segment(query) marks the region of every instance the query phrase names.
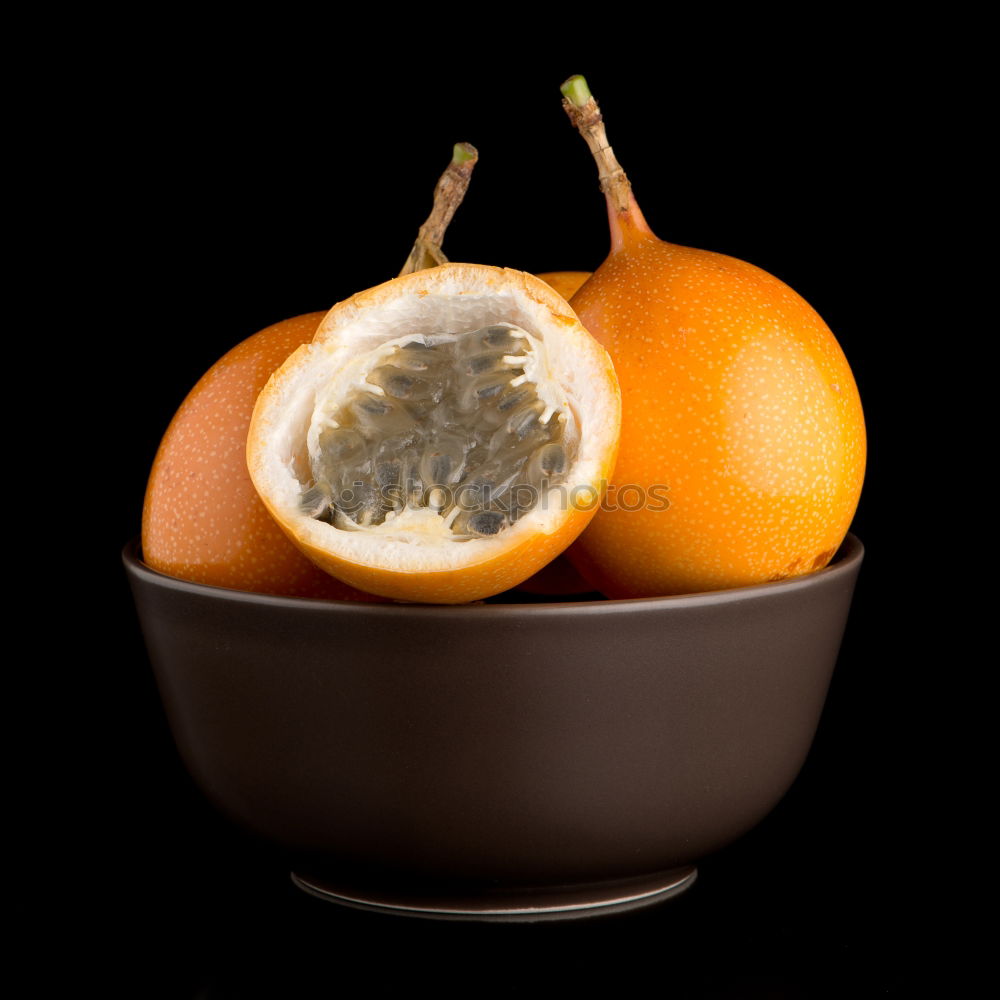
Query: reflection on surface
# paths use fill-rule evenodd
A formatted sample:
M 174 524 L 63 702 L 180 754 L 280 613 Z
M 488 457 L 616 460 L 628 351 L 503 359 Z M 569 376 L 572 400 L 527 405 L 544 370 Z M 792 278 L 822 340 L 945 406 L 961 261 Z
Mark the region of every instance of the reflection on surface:
M 755 833 L 703 865 L 699 882 L 686 894 L 645 910 L 579 921 L 536 925 L 438 922 L 368 913 L 327 903 L 296 890 L 278 868 L 257 869 L 252 882 L 206 882 L 176 911 L 167 934 L 147 940 L 146 989 L 132 995 L 192 997 L 202 1000 L 241 1000 L 257 996 L 288 1000 L 425 988 L 447 995 L 473 996 L 502 988 L 524 992 L 527 975 L 534 990 L 550 985 L 563 992 L 572 985 L 590 985 L 594 975 L 665 976 L 678 988 L 712 989 L 712 997 L 805 996 L 849 995 L 859 979 L 888 988 L 893 984 L 896 966 L 863 896 L 855 901 L 845 871 L 819 883 L 810 873 L 809 859 L 789 849 L 781 864 L 771 855 L 767 830 L 763 838 Z M 169 888 L 159 902 L 182 903 Z M 143 904 L 140 908 L 150 920 L 156 906 Z

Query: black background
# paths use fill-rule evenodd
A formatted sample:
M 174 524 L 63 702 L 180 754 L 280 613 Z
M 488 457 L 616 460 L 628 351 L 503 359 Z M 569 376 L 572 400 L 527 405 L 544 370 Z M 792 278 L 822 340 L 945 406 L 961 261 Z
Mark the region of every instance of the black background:
M 66 767 L 84 803 L 74 815 L 82 857 L 56 856 L 63 902 L 45 916 L 45 932 L 84 942 L 109 995 L 198 997 L 313 996 L 352 976 L 375 986 L 426 984 L 476 993 L 478 983 L 567 987 L 608 974 L 632 992 L 648 975 L 680 996 L 794 997 L 894 995 L 927 960 L 920 933 L 940 921 L 915 870 L 942 862 L 922 839 L 910 710 L 933 643 L 901 639 L 911 579 L 913 501 L 897 342 L 900 325 L 919 328 L 919 308 L 902 309 L 921 278 L 910 204 L 916 163 L 936 120 L 925 78 L 884 59 L 886 37 L 818 46 L 816 34 L 719 52 L 704 35 L 664 45 L 655 59 L 546 43 L 479 53 L 385 53 L 369 31 L 330 39 L 241 46 L 222 31 L 199 41 L 116 52 L 110 66 L 92 66 L 86 90 L 66 95 L 77 136 L 85 136 L 90 168 L 79 188 L 83 222 L 115 245 L 94 269 L 103 345 L 93 376 L 106 491 L 94 559 L 108 579 L 93 626 L 111 652 L 101 672 L 80 682 L 83 736 Z M 652 227 L 664 239 L 743 257 L 779 276 L 808 299 L 835 331 L 856 375 L 869 424 L 869 472 L 854 528 L 868 550 L 834 682 L 812 754 L 790 794 L 756 830 L 701 865 L 696 887 L 675 902 L 632 915 L 561 925 L 526 927 L 430 923 L 347 911 L 306 897 L 290 886 L 281 852 L 251 840 L 216 815 L 189 780 L 172 746 L 118 559 L 120 547 L 138 532 L 145 479 L 168 419 L 202 373 L 235 343 L 272 322 L 329 305 L 399 272 L 455 141 L 475 143 L 482 159 L 444 245 L 449 257 L 538 271 L 595 268 L 607 253 L 606 219 L 592 160 L 561 110 L 558 85 L 574 72 L 585 72 L 605 114 L 610 139 Z M 362 65 L 343 66 L 343 51 L 362 53 Z

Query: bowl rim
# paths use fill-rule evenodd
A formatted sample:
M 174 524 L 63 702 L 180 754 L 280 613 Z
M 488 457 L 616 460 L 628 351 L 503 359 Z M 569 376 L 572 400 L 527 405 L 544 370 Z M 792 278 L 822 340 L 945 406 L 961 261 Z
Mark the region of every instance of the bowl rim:
M 158 588 L 206 597 L 219 601 L 279 608 L 294 608 L 319 613 L 368 613 L 390 617 L 412 614 L 415 608 L 422 615 L 490 614 L 543 616 L 555 613 L 615 613 L 662 608 L 694 608 L 763 599 L 790 591 L 804 590 L 825 584 L 838 577 L 848 577 L 856 571 L 864 555 L 864 546 L 855 534 L 849 532 L 828 566 L 820 570 L 782 580 L 723 590 L 659 597 L 490 604 L 482 602 L 455 605 L 345 601 L 331 599 L 272 595 L 238 590 L 176 578 L 154 569 L 142 561 L 139 536 L 131 538 L 123 547 L 122 557 L 127 573 Z

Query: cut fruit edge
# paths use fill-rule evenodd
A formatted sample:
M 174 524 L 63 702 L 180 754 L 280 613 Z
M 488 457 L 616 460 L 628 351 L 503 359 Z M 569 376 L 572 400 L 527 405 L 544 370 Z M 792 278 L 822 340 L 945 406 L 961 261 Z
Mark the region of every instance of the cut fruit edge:
M 446 264 L 386 282 L 336 305 L 323 320 L 312 343 L 299 348 L 273 376 L 258 399 L 248 436 L 247 465 L 259 495 L 285 533 L 316 564 L 353 587 L 401 600 L 455 604 L 494 595 L 523 581 L 562 552 L 584 529 L 596 510 L 613 470 L 620 427 L 621 398 L 609 355 L 586 331 L 566 301 L 535 276 L 515 270 L 472 264 Z M 493 324 L 514 324 L 528 333 L 538 355 L 539 397 L 550 404 L 564 402 L 576 423 L 577 447 L 554 502 L 535 506 L 497 536 L 468 540 L 448 539 L 408 521 L 411 530 L 342 530 L 302 512 L 301 501 L 311 479 L 307 439 L 317 405 L 334 384 L 352 385 L 382 359 L 392 342 L 434 334 L 470 331 Z

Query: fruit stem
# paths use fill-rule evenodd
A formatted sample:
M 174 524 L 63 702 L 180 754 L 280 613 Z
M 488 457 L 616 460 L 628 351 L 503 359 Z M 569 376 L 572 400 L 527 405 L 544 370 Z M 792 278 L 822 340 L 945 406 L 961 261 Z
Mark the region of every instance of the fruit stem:
M 612 234 L 613 249 L 619 249 L 629 237 L 647 237 L 652 235 L 632 194 L 631 185 L 608 142 L 601 112 L 584 77 L 576 74 L 562 83 L 563 106 L 572 123 L 585 140 L 598 166 L 601 189 L 606 198 Z
M 478 151 L 470 143 L 459 143 L 454 146 L 452 159 L 435 186 L 433 207 L 427 219 L 420 227 L 416 241 L 399 276 L 447 263 L 447 258 L 442 251 L 441 246 L 446 230 L 465 195 L 478 157 Z

